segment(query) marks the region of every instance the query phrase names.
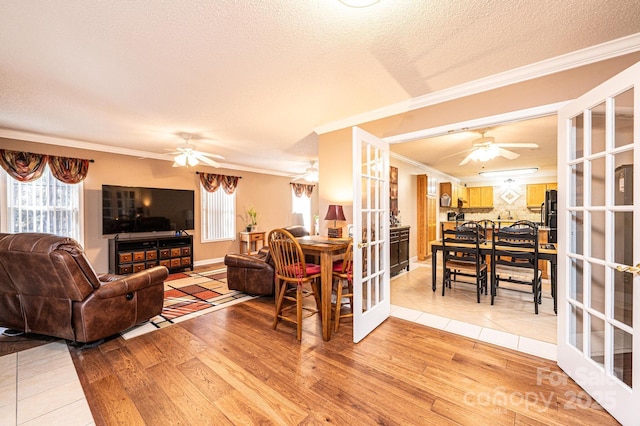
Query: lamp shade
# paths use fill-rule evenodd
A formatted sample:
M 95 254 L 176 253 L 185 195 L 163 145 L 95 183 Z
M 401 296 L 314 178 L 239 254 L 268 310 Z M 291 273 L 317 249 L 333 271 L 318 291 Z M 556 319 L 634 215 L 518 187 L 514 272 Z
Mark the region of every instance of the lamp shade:
M 344 215 L 343 209 L 342 205 L 329 205 L 329 207 L 327 213 L 325 217 L 325 220 L 332 220 L 337 221 L 335 220 L 345 221 L 346 219 Z

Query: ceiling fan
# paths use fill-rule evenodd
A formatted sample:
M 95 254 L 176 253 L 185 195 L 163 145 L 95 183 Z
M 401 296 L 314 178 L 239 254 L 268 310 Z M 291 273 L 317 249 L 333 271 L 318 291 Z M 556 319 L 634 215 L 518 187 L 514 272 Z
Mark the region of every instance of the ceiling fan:
M 518 148 L 537 149 L 538 145 L 534 143 L 496 143 L 494 137 L 484 137 L 485 132 L 481 132 L 481 137 L 473 140 L 471 149 L 462 152 L 472 151 L 458 164 L 461 166 L 466 164 L 471 160 L 475 161 L 486 162 L 498 156 L 501 156 L 508 159 L 514 159 L 521 155 L 505 148 Z
M 305 181 L 313 183 L 318 182 L 319 178 L 319 171 L 317 167 L 317 163 L 311 160 L 310 165 L 303 174 L 297 175 L 293 180 L 305 179 Z
M 189 166 L 193 167 L 201 162 L 214 167 L 220 167 L 220 164 L 216 161 L 212 160 L 212 158 L 221 159 L 225 158 L 217 154 L 214 154 L 197 151 L 194 145 L 190 144 L 190 140 L 192 139 L 192 135 L 188 133 L 182 133 L 180 136 L 184 139 L 184 143 L 177 146 L 175 151 L 170 152 L 171 155 L 175 155 L 173 167 Z

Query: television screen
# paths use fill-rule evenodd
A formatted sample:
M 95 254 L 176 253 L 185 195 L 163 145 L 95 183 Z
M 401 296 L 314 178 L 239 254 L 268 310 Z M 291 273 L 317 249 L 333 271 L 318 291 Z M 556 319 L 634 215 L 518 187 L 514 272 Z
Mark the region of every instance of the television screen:
M 184 190 L 102 185 L 103 234 L 190 230 L 194 228 L 193 220 L 194 216 L 194 190 Z

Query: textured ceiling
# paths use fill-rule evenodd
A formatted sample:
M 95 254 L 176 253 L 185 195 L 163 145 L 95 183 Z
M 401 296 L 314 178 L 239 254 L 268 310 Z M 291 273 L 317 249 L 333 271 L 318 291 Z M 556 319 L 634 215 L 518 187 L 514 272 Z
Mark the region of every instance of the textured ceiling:
M 224 155 L 223 164 L 302 173 L 317 153 L 317 136 L 312 129 L 349 117 L 632 34 L 640 32 L 640 9 L 636 0 L 503 0 L 383 0 L 368 9 L 348 8 L 337 0 L 220 1 L 194 0 L 147 1 L 25 0 L 0 2 L 0 129 L 160 154 L 180 143 L 180 132 L 193 132 L 199 149 Z

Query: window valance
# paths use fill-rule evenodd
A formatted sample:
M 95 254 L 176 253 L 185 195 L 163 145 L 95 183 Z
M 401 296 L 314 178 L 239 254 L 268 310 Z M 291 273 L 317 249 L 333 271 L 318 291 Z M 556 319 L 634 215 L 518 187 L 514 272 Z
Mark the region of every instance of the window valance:
M 234 193 L 238 183 L 240 177 L 236 176 L 230 176 L 218 174 L 213 174 L 198 172 L 202 186 L 209 192 L 214 192 L 221 186 L 226 193 L 230 195 Z
M 312 194 L 315 185 L 309 184 L 295 183 L 291 183 L 291 185 L 295 195 L 300 198 L 303 194 L 310 198 Z
M 5 171 L 12 177 L 17 180 L 23 182 L 28 182 L 40 178 L 48 162 L 53 176 L 62 182 L 69 184 L 76 184 L 84 180 L 87 176 L 89 164 L 92 160 L 55 156 L 25 152 L 0 149 L 0 164 Z

